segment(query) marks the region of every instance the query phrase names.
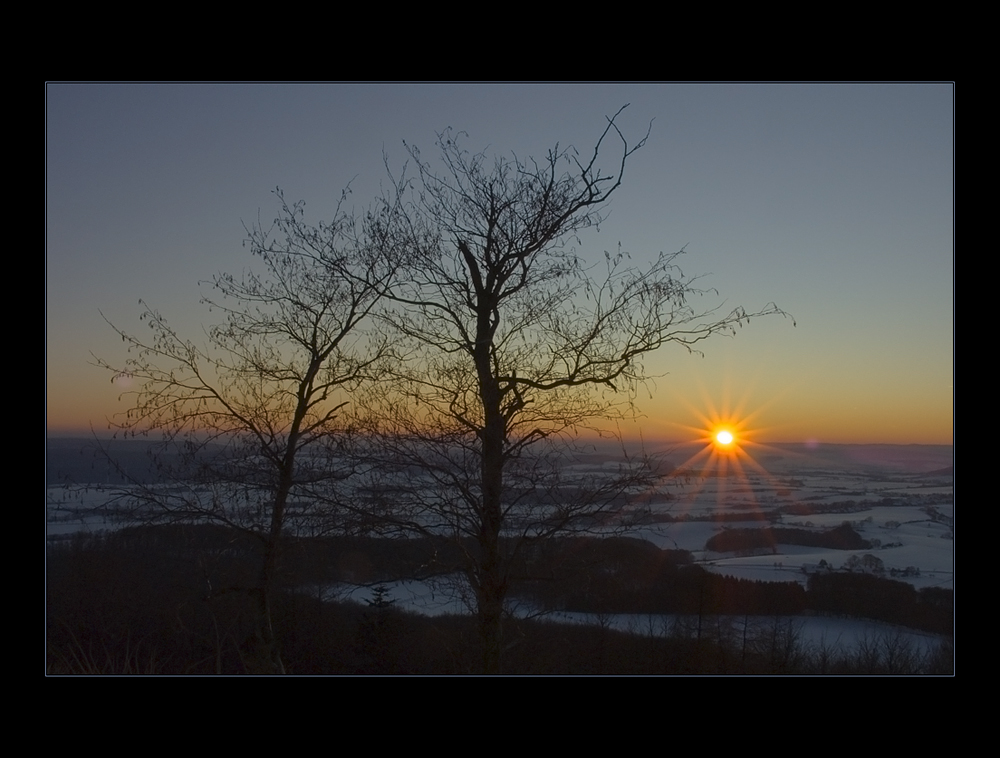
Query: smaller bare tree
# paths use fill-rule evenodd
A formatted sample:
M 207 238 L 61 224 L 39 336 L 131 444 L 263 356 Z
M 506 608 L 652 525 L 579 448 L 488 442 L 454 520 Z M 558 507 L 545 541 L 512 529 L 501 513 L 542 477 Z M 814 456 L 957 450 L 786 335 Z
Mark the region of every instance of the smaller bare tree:
M 268 229 L 258 223 L 248 228 L 244 244 L 263 265 L 261 273 L 219 274 L 210 283 L 212 292 L 202 301 L 224 318 L 207 330 L 207 342 L 201 345 L 180 336 L 157 311 L 147 308 L 140 318 L 152 330 L 148 340 L 110 324 L 128 346 L 129 358 L 120 366 L 99 358 L 96 363 L 139 387 L 126 393 L 134 406 L 111 423 L 124 436 L 153 435 L 160 438 L 162 480 L 151 485 L 134 482 L 121 493 L 130 517 L 143 523 L 210 522 L 227 525 L 259 540 L 262 558 L 255 586 L 248 588 L 257 598 L 259 625 L 254 669 L 281 674 L 284 668 L 272 624 L 272 603 L 284 535 L 292 529 L 316 532 L 327 526 L 328 512 L 320 512 L 305 495 L 308 488 L 322 486 L 328 496 L 331 483 L 350 473 L 337 449 L 347 431 L 343 414 L 353 390 L 372 376 L 386 348 L 364 331 L 366 320 L 394 274 L 391 252 L 363 244 L 356 219 L 338 205 L 332 221 L 312 226 L 304 222 L 304 203 L 289 206 L 278 189 L 281 214 Z

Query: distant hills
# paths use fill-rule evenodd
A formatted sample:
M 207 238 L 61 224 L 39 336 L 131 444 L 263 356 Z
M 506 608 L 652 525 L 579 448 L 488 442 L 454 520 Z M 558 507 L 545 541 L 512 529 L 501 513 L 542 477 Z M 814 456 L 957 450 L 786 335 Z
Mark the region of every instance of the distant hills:
M 877 472 L 919 474 L 930 476 L 953 475 L 953 445 L 828 444 L 776 443 L 748 445 L 745 450 L 758 464 L 771 473 L 788 474 L 818 470 L 869 473 Z M 140 482 L 151 482 L 157 480 L 157 469 L 149 456 L 155 443 L 148 440 L 97 440 L 90 438 L 54 437 L 46 440 L 46 483 L 50 485 L 67 484 L 119 484 L 127 481 L 121 472 Z M 645 445 L 645 451 L 663 460 L 666 470 L 684 464 L 704 449 L 701 443 L 657 443 Z M 622 459 L 622 445 L 598 441 L 581 461 L 592 464 Z M 626 445 L 629 455 L 640 452 L 637 445 Z M 176 460 L 168 456 L 162 462 L 171 463 Z
M 46 441 L 46 485 L 73 484 L 121 484 L 130 480 L 145 483 L 155 482 L 158 478 L 156 466 L 150 456 L 154 444 L 148 440 L 98 440 L 82 438 L 51 438 Z M 167 456 L 165 461 L 172 462 L 175 456 Z
M 774 443 L 746 445 L 745 452 L 767 471 L 780 474 L 804 473 L 810 470 L 821 470 L 864 473 L 883 472 L 932 475 L 943 475 L 953 473 L 953 445 L 832 444 Z M 704 449 L 704 444 L 684 443 L 672 446 L 667 444 L 656 446 L 673 463 L 678 466 Z M 703 456 L 699 460 L 704 461 L 707 457 Z

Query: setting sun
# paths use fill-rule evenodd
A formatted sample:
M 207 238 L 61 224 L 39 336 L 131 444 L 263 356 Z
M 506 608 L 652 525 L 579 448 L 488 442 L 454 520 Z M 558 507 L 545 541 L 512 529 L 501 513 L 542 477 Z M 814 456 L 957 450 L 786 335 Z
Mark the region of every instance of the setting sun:
M 757 440 L 761 433 L 773 431 L 756 423 L 762 408 L 748 408 L 746 399 L 733 403 L 727 391 L 721 402 L 713 400 L 706 390 L 703 394 L 703 407 L 699 408 L 689 401 L 683 401 L 695 418 L 692 425 L 677 425 L 691 435 L 691 445 L 701 449 L 693 450 L 688 459 L 679 468 L 699 473 L 710 472 L 712 477 L 733 478 L 733 481 L 746 480 L 750 470 L 766 477 L 766 473 L 753 456 L 753 449 L 767 447 Z

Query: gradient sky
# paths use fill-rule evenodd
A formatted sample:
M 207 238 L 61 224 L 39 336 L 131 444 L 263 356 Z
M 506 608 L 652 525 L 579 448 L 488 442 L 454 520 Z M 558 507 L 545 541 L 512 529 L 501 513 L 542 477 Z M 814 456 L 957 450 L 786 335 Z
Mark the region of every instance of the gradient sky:
M 541 157 L 556 143 L 590 151 L 610 115 L 629 102 L 619 125 L 632 140 L 640 139 L 653 119 L 650 141 L 630 162 L 601 233 L 583 236 L 582 252 L 597 260 L 620 241 L 637 266 L 686 246 L 682 269 L 721 294 L 702 303 L 759 309 L 772 300 L 795 317 L 797 327 L 779 317 L 756 319 L 733 339 L 716 338 L 704 343 L 704 358 L 667 348 L 646 362 L 649 372 L 660 376 L 638 400 L 644 419 L 622 431 L 653 439 L 683 439 L 714 414 L 751 415 L 757 439 L 772 442 L 953 443 L 954 305 L 954 87 L 950 84 L 708 85 L 704 84 L 566 85 L 133 85 L 47 84 L 46 248 L 47 428 L 52 434 L 106 429 L 106 418 L 127 408 L 106 373 L 91 364 L 91 352 L 115 363 L 125 359 L 122 342 L 103 321 L 99 310 L 119 326 L 138 333 L 141 297 L 185 335 L 197 337 L 210 316 L 199 304 L 199 282 L 222 270 L 239 273 L 252 262 L 243 246 L 243 224 L 274 219 L 279 209 L 271 191 L 280 185 L 289 201 L 306 200 L 307 221 L 326 219 L 348 181 L 357 210 L 365 208 L 386 178 L 382 152 L 397 173 L 405 158 L 403 139 L 433 157 L 435 133 L 449 126 L 468 132 L 467 146 Z

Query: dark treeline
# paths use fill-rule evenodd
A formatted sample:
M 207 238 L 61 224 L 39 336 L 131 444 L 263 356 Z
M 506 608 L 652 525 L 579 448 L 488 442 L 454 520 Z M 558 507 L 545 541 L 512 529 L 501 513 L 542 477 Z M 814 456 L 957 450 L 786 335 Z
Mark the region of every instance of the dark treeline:
M 917 592 L 909 585 L 865 575 L 840 573 L 813 575 L 808 590 L 795 583 L 752 582 L 712 574 L 693 564 L 688 552 L 661 550 L 640 539 L 565 538 L 526 549 L 511 581 L 511 595 L 540 609 L 586 612 L 647 614 L 647 624 L 628 635 L 602 626 L 591 627 L 512 619 L 505 621 L 506 673 L 586 673 L 949 672 L 951 663 L 946 650 L 934 660 L 917 655 L 901 638 L 869 641 L 864 662 L 851 651 L 809 650 L 798 643 L 787 616 L 813 611 L 878 619 L 947 634 L 951 630 L 952 592 L 943 590 Z M 220 526 L 134 527 L 100 535 L 80 535 L 51 543 L 48 553 L 48 672 L 53 674 L 120 673 L 236 674 L 254 670 L 254 572 L 260 558 L 259 541 Z M 275 616 L 276 631 L 291 674 L 474 673 L 479 665 L 475 622 L 470 616 L 428 618 L 399 610 L 378 583 L 398 578 L 427 578 L 452 574 L 461 560 L 456 547 L 445 540 L 329 539 L 288 540 Z M 368 583 L 374 589 L 368 606 L 323 601 L 318 588 L 334 582 Z M 694 620 L 671 630 L 654 614 L 678 614 Z M 901 644 L 908 652 L 903 667 L 896 654 Z
M 927 586 L 918 591 L 910 584 L 861 573 L 839 572 L 835 573 L 817 573 L 810 576 L 808 586 L 810 608 L 818 612 L 875 619 L 945 635 L 952 635 L 954 628 L 954 594 L 952 590 Z
M 625 538 L 559 540 L 544 560 L 525 561 L 524 579 L 516 584 L 513 593 L 532 600 L 545 609 L 594 613 L 609 613 L 797 615 L 812 612 L 884 621 L 948 636 L 953 631 L 953 591 L 939 588 L 916 589 L 910 584 L 862 573 L 826 572 L 811 575 L 807 589 L 796 582 L 771 582 L 741 579 L 712 573 L 692 563 L 690 553 L 682 550 L 664 551 L 645 541 Z M 851 527 L 839 527 L 830 531 L 842 535 Z
M 873 545 L 861 537 L 847 522 L 840 526 L 820 532 L 805 529 L 783 528 L 726 529 L 712 536 L 706 543 L 706 549 L 718 552 L 747 552 L 759 550 L 774 550 L 778 544 L 797 545 L 829 549 L 848 550 L 870 549 Z

